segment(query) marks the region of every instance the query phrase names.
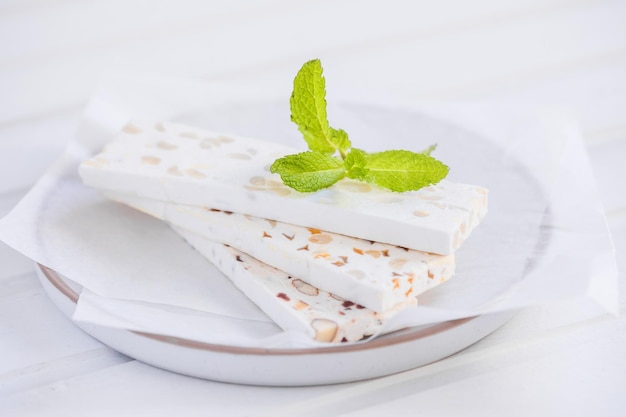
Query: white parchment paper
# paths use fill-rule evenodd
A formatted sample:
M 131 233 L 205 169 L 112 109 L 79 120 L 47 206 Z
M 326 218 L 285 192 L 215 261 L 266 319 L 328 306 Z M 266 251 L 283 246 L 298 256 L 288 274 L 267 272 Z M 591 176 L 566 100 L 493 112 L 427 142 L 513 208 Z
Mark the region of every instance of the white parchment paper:
M 8 216 L 0 221 L 0 239 L 30 258 L 54 269 L 84 288 L 73 318 L 78 321 L 231 345 L 287 347 L 315 344 L 300 335 L 283 332 L 221 274 L 160 221 L 106 200 L 82 185 L 76 173 L 78 163 L 96 151 L 132 117 L 176 121 L 214 130 L 295 144 L 303 143 L 296 128 L 289 121 L 287 94 L 277 99 L 274 94 L 247 87 L 218 85 L 182 80 L 117 77 L 103 82 L 89 104 L 76 136 L 58 161 Z M 490 211 L 485 221 L 457 252 L 457 276 L 419 298 L 419 307 L 399 314 L 385 330 L 523 307 L 563 298 L 590 297 L 612 312 L 617 310 L 617 275 L 612 245 L 587 158 L 575 123 L 560 111 L 494 108 L 473 104 L 424 104 L 404 103 L 396 109 L 388 105 L 356 104 L 330 96 L 329 115 L 332 125 L 346 129 L 355 145 L 370 151 L 394 148 L 419 150 L 438 142 L 436 156 L 451 166 L 450 180 L 482 185 L 490 189 Z

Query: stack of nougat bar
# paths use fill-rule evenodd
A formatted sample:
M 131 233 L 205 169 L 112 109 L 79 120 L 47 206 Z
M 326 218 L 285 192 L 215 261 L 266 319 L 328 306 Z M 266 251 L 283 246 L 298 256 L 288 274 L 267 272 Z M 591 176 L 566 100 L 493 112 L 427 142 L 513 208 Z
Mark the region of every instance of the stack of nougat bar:
M 481 187 L 443 181 L 415 192 L 395 193 L 368 184 L 345 179 L 327 189 L 312 193 L 300 193 L 285 186 L 278 176 L 269 172 L 269 167 L 277 158 L 294 153 L 294 149 L 271 142 L 222 134 L 173 123 L 132 121 L 99 153 L 80 165 L 79 172 L 83 182 L 110 199 L 127 205 L 165 221 L 192 246 L 221 270 L 242 292 L 283 329 L 302 332 L 321 342 L 353 342 L 374 334 L 397 312 L 415 305 L 418 295 L 452 277 L 455 271 L 454 253 L 487 213 L 487 190 Z

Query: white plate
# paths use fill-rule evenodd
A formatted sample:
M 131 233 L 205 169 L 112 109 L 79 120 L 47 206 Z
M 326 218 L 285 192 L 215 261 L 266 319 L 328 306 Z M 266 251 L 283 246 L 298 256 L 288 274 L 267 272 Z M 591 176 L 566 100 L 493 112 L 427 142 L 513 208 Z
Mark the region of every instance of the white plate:
M 502 295 L 523 277 L 524 272 L 536 266 L 540 254 L 536 249 L 547 242 L 534 221 L 543 214 L 543 191 L 532 175 L 498 145 L 463 129 L 419 114 L 369 106 L 345 104 L 335 108 L 348 131 L 361 141 L 365 149 L 373 151 L 380 145 L 380 137 L 385 135 L 385 146 L 389 148 L 422 148 L 433 143 L 440 143 L 436 155 L 452 167 L 451 180 L 484 185 L 491 189 L 490 212 L 486 220 L 457 253 L 457 277 L 420 296 L 419 303 L 435 308 L 469 308 L 486 303 Z M 410 328 L 361 343 L 319 348 L 280 348 L 244 347 L 226 343 L 221 344 L 81 323 L 77 323 L 82 329 L 118 351 L 158 367 L 193 376 L 215 380 L 249 384 L 272 385 L 309 385 L 345 382 L 377 377 L 410 369 L 444 358 L 461 350 L 484 337 L 506 322 L 514 313 L 505 312 Z M 292 136 L 292 126 L 283 128 L 284 111 L 268 102 L 249 105 L 210 111 L 210 120 L 219 121 L 214 128 L 221 131 L 234 131 L 249 135 L 257 131 L 260 137 L 273 137 L 278 141 L 288 142 Z M 69 318 L 73 315 L 80 290 L 68 279 L 45 267 L 38 267 L 40 278 L 49 295 Z M 180 116 L 176 121 L 200 126 L 209 123 L 209 115 L 201 113 Z M 79 235 L 88 225 L 73 221 L 65 225 Z M 64 179 L 78 189 L 82 187 L 74 174 Z M 46 247 L 47 253 L 52 256 L 58 248 L 53 244 Z M 88 246 L 98 253 L 97 243 L 105 237 L 101 237 Z M 119 231 L 111 231 L 110 235 L 117 240 Z M 60 195 L 55 197 L 59 202 L 67 199 Z M 102 256 L 107 263 L 111 258 Z
M 287 386 L 330 384 L 380 377 L 418 367 L 452 355 L 490 334 L 512 317 L 513 311 L 462 319 L 408 329 L 383 336 L 366 343 L 342 345 L 325 348 L 284 349 L 250 348 L 211 344 L 186 339 L 77 323 L 85 331 L 105 344 L 122 353 L 154 366 L 187 375 L 219 381 L 258 385 Z M 47 294 L 66 316 L 71 317 L 79 296 L 78 292 L 70 286 L 69 281 L 51 269 L 37 264 L 37 273 Z

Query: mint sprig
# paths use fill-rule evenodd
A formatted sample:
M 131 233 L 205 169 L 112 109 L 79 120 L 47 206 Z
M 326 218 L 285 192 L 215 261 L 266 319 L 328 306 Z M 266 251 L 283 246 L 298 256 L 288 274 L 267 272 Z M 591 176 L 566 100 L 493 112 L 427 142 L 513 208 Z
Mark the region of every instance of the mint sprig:
M 298 127 L 310 150 L 276 159 L 269 169 L 273 173 L 278 173 L 286 185 L 300 192 L 314 192 L 328 187 L 345 177 L 370 183 L 398 192 L 417 190 L 425 186 L 437 183 L 447 176 L 450 168 L 430 155 L 437 145 L 432 145 L 419 153 L 406 150 L 391 150 L 370 154 L 358 148 L 353 148 L 345 130 L 330 127 L 327 117 L 325 81 L 320 61 L 316 59 L 306 62 L 295 77 L 293 91 L 290 99 L 291 119 Z

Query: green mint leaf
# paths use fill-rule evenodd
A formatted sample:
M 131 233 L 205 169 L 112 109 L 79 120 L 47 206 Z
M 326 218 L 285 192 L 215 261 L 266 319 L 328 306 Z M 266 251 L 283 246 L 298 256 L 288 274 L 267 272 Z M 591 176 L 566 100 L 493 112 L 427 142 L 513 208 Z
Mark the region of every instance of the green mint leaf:
M 413 191 L 429 185 L 434 184 L 445 178 L 448 173 L 449 168 L 441 162 L 434 158 L 423 153 L 416 153 L 404 150 L 391 150 L 370 154 L 366 156 L 368 172 L 364 180 L 396 192 Z
M 314 192 L 329 187 L 341 179 L 345 176 L 345 170 L 342 162 L 324 153 L 315 151 L 309 151 L 296 154 L 288 155 L 277 160 L 270 166 L 270 172 L 279 174 L 284 184 L 300 192 Z
M 347 133 L 342 130 L 331 129 L 327 118 L 325 81 L 320 60 L 316 59 L 305 63 L 295 77 L 293 85 L 293 91 L 290 99 L 291 119 L 298 127 L 308 145 L 310 150 L 325 153 L 331 155 L 338 149 L 342 155 L 350 146 Z
M 367 162 L 367 156 L 366 152 L 360 149 L 356 148 L 352 148 L 350 152 L 347 155 L 344 161 L 344 167 L 346 171 L 346 175 L 348 178 L 360 180 L 365 180 L 368 173 Z

